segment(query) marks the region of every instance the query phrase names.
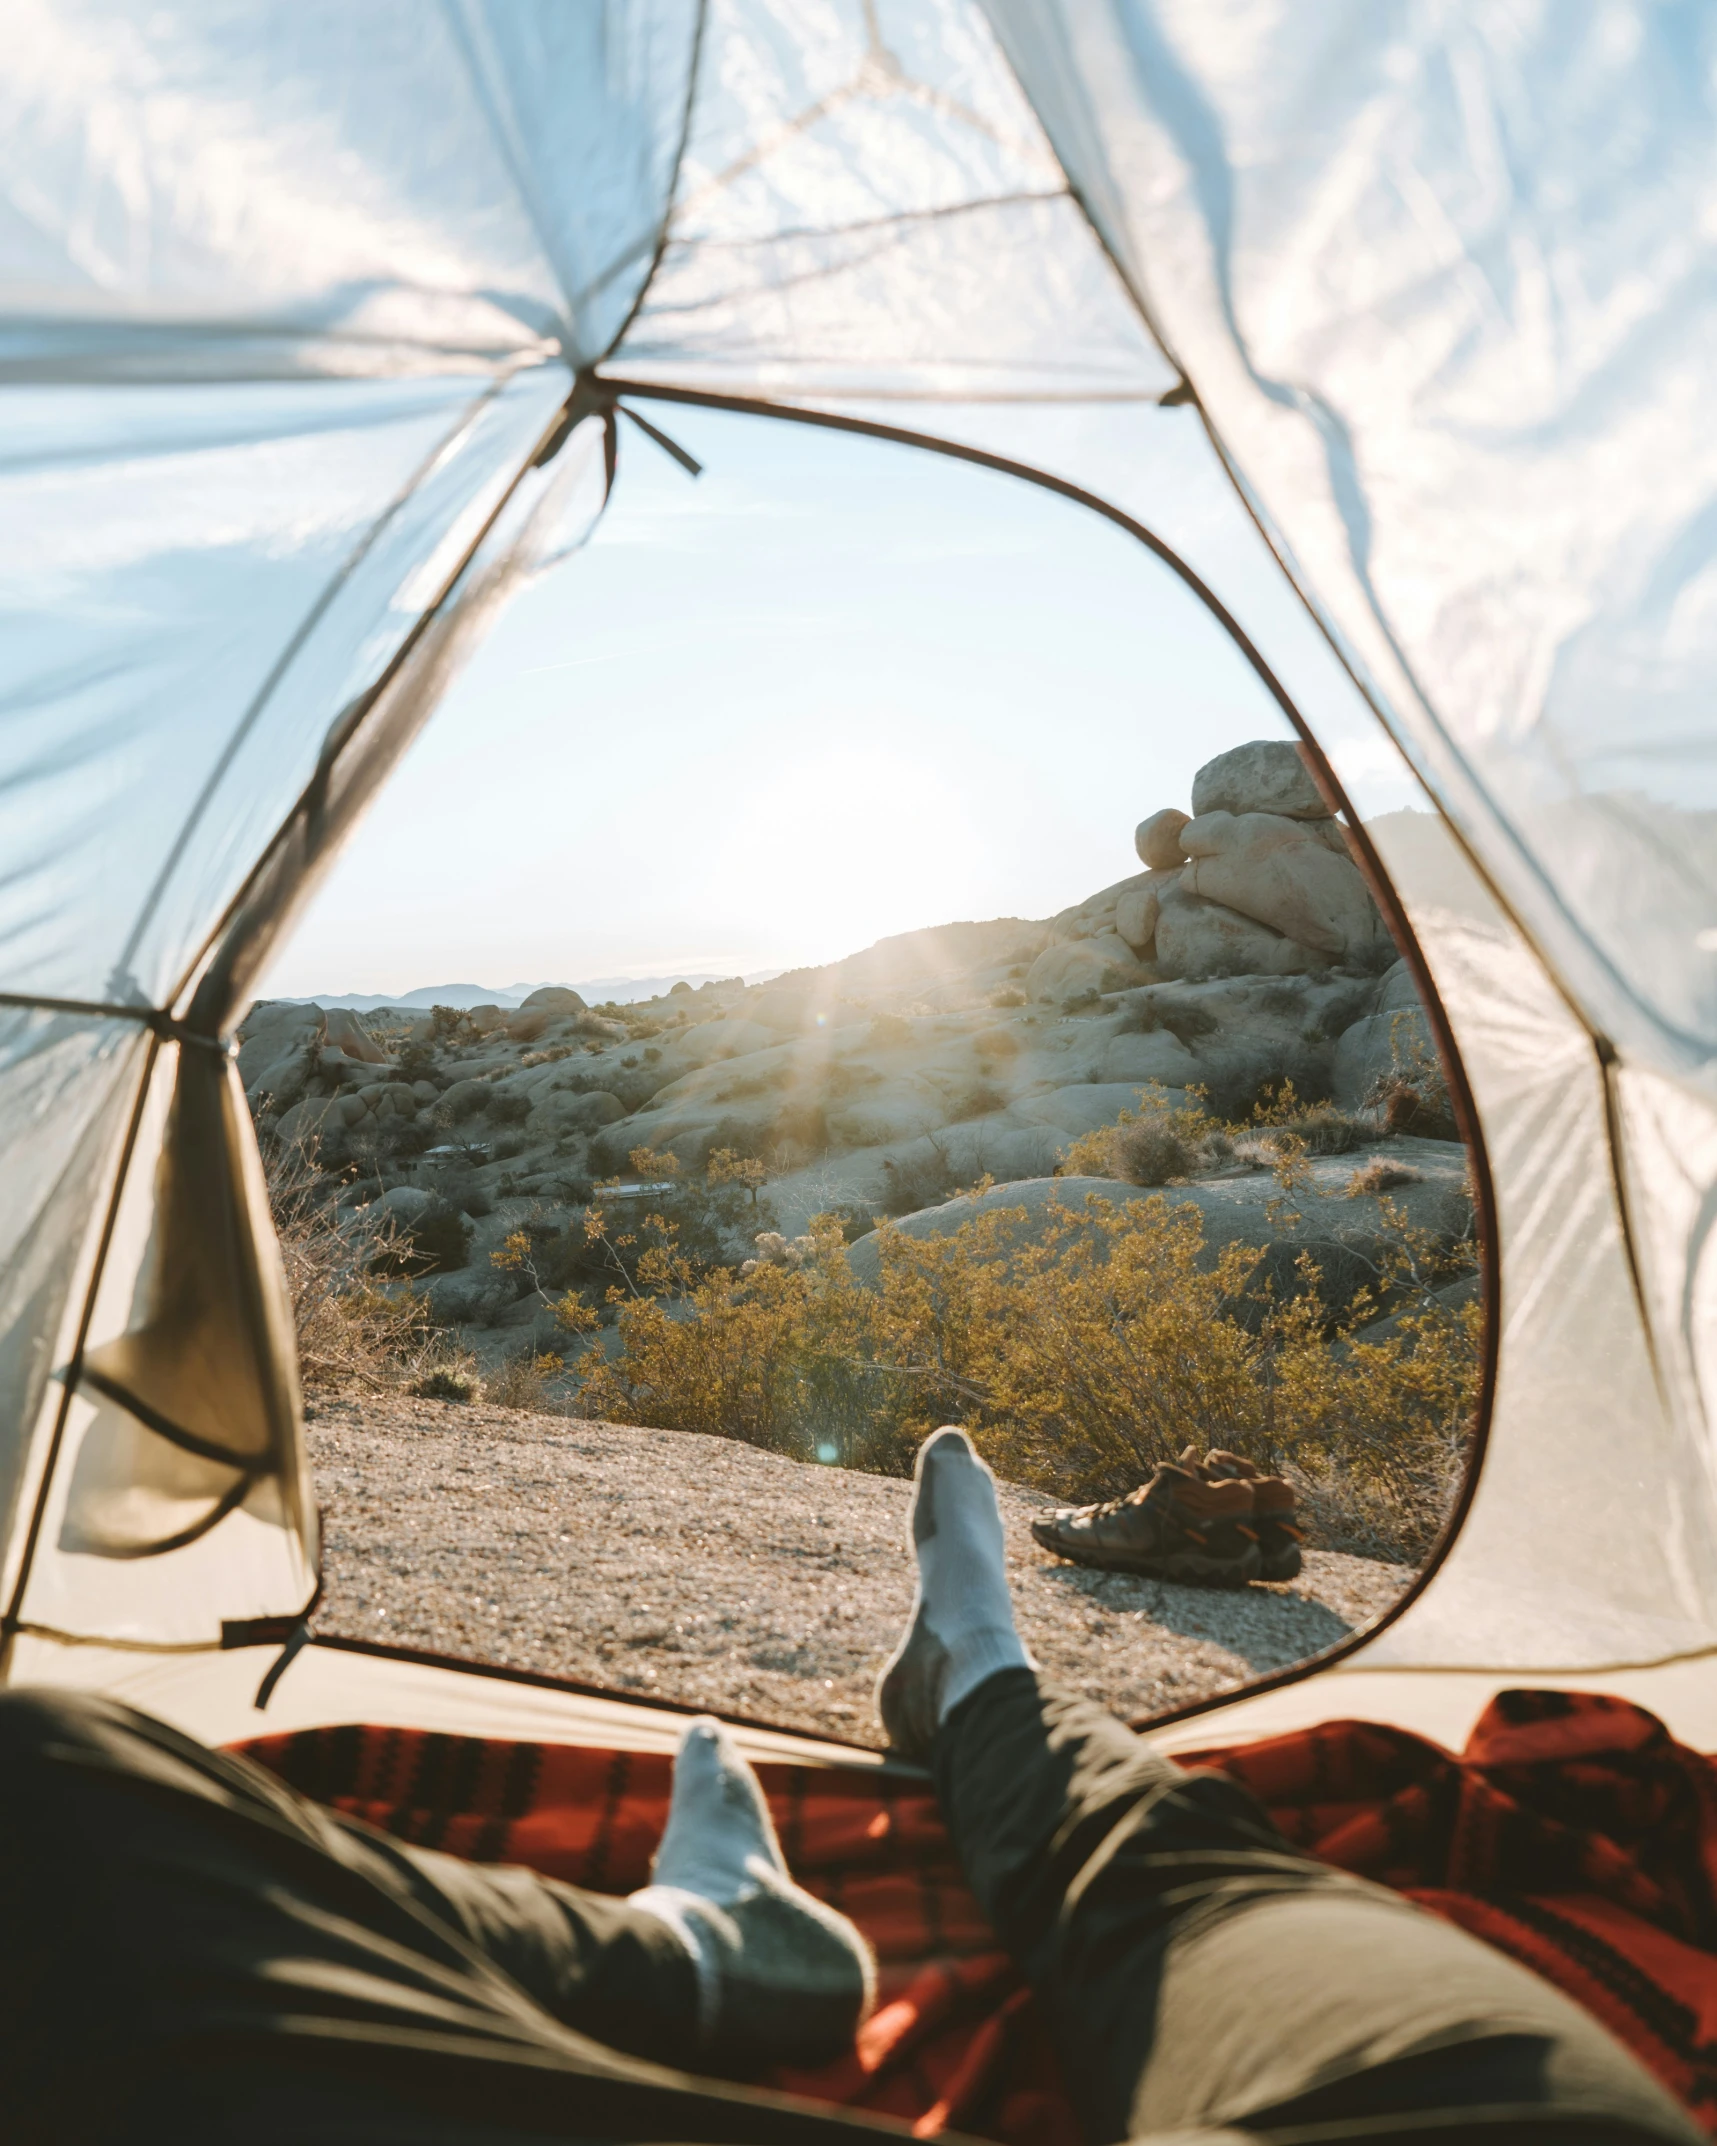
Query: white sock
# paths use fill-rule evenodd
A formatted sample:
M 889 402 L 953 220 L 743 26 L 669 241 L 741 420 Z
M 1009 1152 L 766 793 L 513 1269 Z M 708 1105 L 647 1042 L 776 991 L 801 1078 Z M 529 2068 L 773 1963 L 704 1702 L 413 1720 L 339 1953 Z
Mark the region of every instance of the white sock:
M 1016 1630 L 1006 1573 L 1004 1536 L 993 1475 L 963 1431 L 947 1426 L 933 1434 L 921 1453 L 912 1524 L 918 1568 L 917 1603 L 929 1628 L 947 1651 L 947 1666 L 939 1696 L 938 1722 L 979 1684 L 1003 1668 L 1035 1666 Z
M 789 1876 L 759 1782 L 723 1724 L 702 1716 L 686 1729 L 675 1762 L 669 1815 L 648 1886 L 630 1896 L 631 1903 L 670 1927 L 692 1956 L 698 1979 L 700 2042 L 706 2050 L 718 2042 L 782 2061 L 829 2041 L 831 2051 L 849 2037 L 872 1999 L 873 1971 L 868 1948 L 850 1921 L 799 1888 Z
M 936 1732 L 954 1705 L 1002 1669 L 1036 1666 L 1016 1632 L 1007 1582 L 1003 1534 L 993 1476 L 961 1430 L 945 1426 L 928 1439 L 918 1455 L 911 1531 L 919 1581 L 907 1633 L 879 1677 L 876 1701 L 892 1745 L 904 1756 L 926 1759 Z
M 669 1925 L 691 1951 L 699 1973 L 700 2021 L 707 2035 L 714 2023 L 718 2001 L 718 1958 L 703 1911 L 711 1905 L 725 1910 L 757 1888 L 764 1870 L 784 1877 L 787 1871 L 759 1783 L 722 1724 L 711 1717 L 699 1717 L 686 1730 L 674 1763 L 669 1816 L 652 1868 L 652 1884 L 631 1896 L 631 1902 Z

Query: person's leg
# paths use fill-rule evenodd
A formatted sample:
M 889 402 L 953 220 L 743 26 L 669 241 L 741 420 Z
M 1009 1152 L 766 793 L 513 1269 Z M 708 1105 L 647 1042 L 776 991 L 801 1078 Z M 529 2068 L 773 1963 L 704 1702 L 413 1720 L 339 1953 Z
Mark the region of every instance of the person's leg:
M 990 1578 L 945 1602 L 919 1527 L 921 1594 L 912 1634 L 887 1673 L 878 1699 L 898 1741 L 912 1749 L 916 1727 L 935 1721 L 929 1752 L 943 1808 L 976 1896 L 1046 2004 L 1081 2120 L 1094 2142 L 1230 2126 L 1252 2136 L 1434 2137 L 1439 2121 L 1471 2143 L 1489 2126 L 1537 2123 L 1562 2135 L 1695 2141 L 1699 2128 L 1593 2018 L 1527 1970 L 1403 1899 L 1293 1852 L 1252 1798 L 1224 1776 L 1184 1772 L 1089 1701 L 1059 1693 L 1022 1665 L 952 1688 L 940 1664 L 949 1646 L 923 1647 L 918 1634 L 949 1630 L 980 1601 L 985 1628 L 994 1629 L 999 1549 Z M 919 1504 L 966 1545 L 998 1538 L 992 1482 L 961 1434 L 940 1433 L 920 1454 Z
M 0 1694 L 0 2059 L 10 2140 L 153 2138 L 167 2120 L 202 2139 L 708 2138 L 814 2135 L 817 2120 L 642 2060 L 642 2054 L 698 2062 L 708 2012 L 695 1945 L 649 1904 L 605 1900 L 521 1871 L 487 1870 L 403 1845 L 305 1802 L 264 1772 L 112 1702 L 56 1692 Z M 701 1882 L 717 1835 L 692 1781 L 677 1783 L 678 1857 Z M 729 1943 L 710 1954 L 720 2002 L 747 1929 L 746 1900 L 711 1909 Z M 778 1965 L 789 1901 L 759 1880 Z M 762 1853 L 753 1837 L 736 1855 L 742 1870 Z

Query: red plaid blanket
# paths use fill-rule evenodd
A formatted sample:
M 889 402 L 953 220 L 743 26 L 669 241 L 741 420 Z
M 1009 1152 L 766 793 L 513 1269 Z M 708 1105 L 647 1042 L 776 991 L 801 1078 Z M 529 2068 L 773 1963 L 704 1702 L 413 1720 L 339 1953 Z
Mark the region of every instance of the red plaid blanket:
M 1717 2131 L 1717 1765 L 1675 1743 L 1655 1717 L 1619 1700 L 1524 1690 L 1497 1696 L 1458 1759 L 1423 1738 L 1374 1724 L 1338 1721 L 1262 1743 L 1196 1755 L 1249 1785 L 1290 1840 L 1310 1853 L 1397 1889 L 1517 1958 L 1593 2010 L 1713 2131 Z M 1035 2007 L 975 1907 L 928 1789 L 876 1773 L 769 1765 L 759 1768 L 790 1865 L 801 1882 L 854 1918 L 877 1948 L 879 2007 L 848 2057 L 813 2074 L 781 2074 L 771 2084 L 906 2120 L 924 2137 L 950 2126 L 1016 2146 L 1074 2146 L 1077 2135 Z M 409 1840 L 478 1859 L 522 1863 L 593 1889 L 621 1893 L 642 1885 L 667 1812 L 670 1760 L 660 1756 L 353 1726 L 262 1738 L 240 1747 L 298 1789 Z

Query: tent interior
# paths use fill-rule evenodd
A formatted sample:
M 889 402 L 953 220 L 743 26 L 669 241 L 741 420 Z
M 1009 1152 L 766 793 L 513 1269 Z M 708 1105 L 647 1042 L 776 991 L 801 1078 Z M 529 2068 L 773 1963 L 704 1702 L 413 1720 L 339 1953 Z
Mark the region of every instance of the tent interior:
M 272 958 L 374 797 L 509 596 L 575 558 L 642 437 L 688 404 L 869 434 L 1050 488 L 1150 551 L 1225 628 L 1345 818 L 1435 1017 L 1478 1178 L 1489 1321 L 1478 1460 L 1433 1565 L 1399 1610 L 1326 1658 L 1153 1732 L 1172 1750 L 1358 1716 L 1458 1744 L 1496 1690 L 1529 1683 L 1630 1697 L 1700 1750 L 1717 1746 L 1717 1499 L 1712 1438 L 1717 884 L 1711 857 L 1711 441 L 1695 400 L 1711 297 L 1679 241 L 1717 199 L 1707 112 L 1666 17 L 1459 20 L 1437 9 L 1331 11 L 1314 35 L 1284 6 L 738 0 L 193 11 L 165 20 L 97 1 L 41 12 L 0 62 L 7 120 L 0 468 L 10 601 L 0 753 L 0 1593 L 4 1679 L 107 1690 L 212 1740 L 353 1720 L 654 1751 L 672 1747 L 674 1709 L 517 1672 L 305 1637 L 320 1561 L 292 1333 L 253 1130 L 227 1045 Z M 752 1754 L 871 1765 L 847 1740 L 750 1725 Z M 1421 802 L 1411 841 L 1374 805 L 1407 782 Z

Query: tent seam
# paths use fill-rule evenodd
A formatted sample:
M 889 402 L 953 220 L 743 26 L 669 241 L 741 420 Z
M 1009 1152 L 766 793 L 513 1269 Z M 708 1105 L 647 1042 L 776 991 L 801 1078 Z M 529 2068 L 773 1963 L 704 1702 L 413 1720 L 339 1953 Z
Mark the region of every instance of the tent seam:
M 642 310 L 666 252 L 676 210 L 683 170 L 692 130 L 702 66 L 709 0 L 697 0 L 679 139 L 676 146 L 661 224 L 649 265 L 625 317 L 594 364 L 600 365 L 618 349 Z

